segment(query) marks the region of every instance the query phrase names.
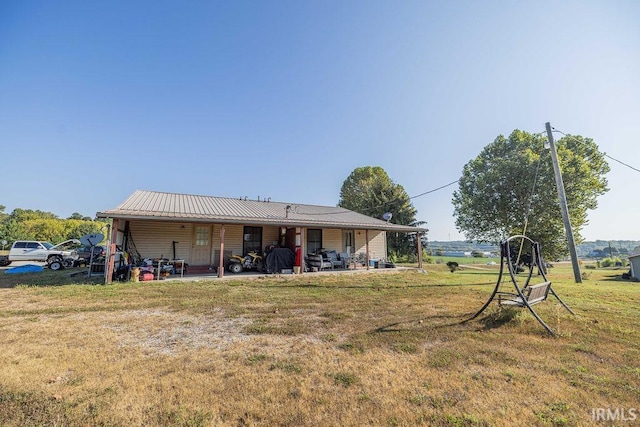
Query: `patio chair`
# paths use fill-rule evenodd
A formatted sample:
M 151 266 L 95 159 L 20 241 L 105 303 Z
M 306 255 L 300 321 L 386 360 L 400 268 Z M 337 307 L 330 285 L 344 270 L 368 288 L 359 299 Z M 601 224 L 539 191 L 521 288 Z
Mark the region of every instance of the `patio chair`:
M 339 259 L 343 262 L 344 266 L 344 268 L 349 268 L 352 263 L 354 264 L 354 268 L 355 266 L 355 261 L 352 260 L 352 258 L 349 253 L 345 252 L 339 254 Z
M 327 251 L 322 254 L 326 257 L 326 258 L 331 264 L 331 268 L 346 268 L 345 262 L 343 260 L 339 259 L 338 254 L 335 250 L 331 250 L 333 251 Z
M 327 260 L 325 260 L 321 254 L 308 254 L 306 258 L 307 263 L 309 268 L 313 268 L 314 267 L 321 271 L 327 268 L 333 269 L 333 264 Z

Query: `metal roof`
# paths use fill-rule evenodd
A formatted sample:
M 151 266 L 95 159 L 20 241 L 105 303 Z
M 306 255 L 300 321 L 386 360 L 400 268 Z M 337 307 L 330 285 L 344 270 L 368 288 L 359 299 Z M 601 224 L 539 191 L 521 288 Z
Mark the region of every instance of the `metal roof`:
M 243 198 L 230 198 L 137 190 L 116 208 L 97 213 L 98 218 L 137 219 L 162 220 L 201 222 L 214 222 L 224 224 L 265 225 L 336 228 L 346 228 L 380 230 L 399 232 L 424 232 L 428 229 L 390 223 L 339 207 L 323 206 L 267 201 L 250 200 Z

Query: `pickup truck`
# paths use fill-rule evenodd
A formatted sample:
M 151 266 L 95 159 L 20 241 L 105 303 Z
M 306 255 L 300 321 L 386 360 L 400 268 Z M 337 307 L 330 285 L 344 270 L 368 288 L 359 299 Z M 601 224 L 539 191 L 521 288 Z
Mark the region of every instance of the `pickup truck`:
M 72 267 L 78 256 L 74 250 L 64 250 L 65 247 L 72 244 L 76 245 L 81 242 L 76 239 L 71 239 L 54 246 L 51 243 L 42 241 L 30 241 L 20 240 L 13 243 L 8 255 L 0 256 L 0 266 L 6 266 L 15 261 L 30 261 L 45 262 L 50 269 L 55 270 L 59 270 L 65 267 Z

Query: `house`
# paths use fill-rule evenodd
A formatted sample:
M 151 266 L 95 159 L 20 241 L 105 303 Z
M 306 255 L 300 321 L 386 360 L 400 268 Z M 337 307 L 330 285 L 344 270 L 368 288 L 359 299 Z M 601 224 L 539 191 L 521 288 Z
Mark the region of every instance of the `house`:
M 628 259 L 631 267 L 631 277 L 640 280 L 640 252 L 636 252 L 638 248 L 636 248 L 633 254 L 629 255 Z
M 312 253 L 322 248 L 352 254 L 363 254 L 369 269 L 369 259 L 386 259 L 387 251 L 386 236 L 387 232 L 422 233 L 428 229 L 390 223 L 339 207 L 323 206 L 276 202 L 269 200 L 250 200 L 246 198 L 229 198 L 137 190 L 116 208 L 97 213 L 97 217 L 112 220 L 111 237 L 111 253 L 115 252 L 116 245 L 126 251 L 139 253 L 143 258 L 163 258 L 183 260 L 192 268 L 217 269 L 219 278 L 224 274 L 224 266 L 230 255 L 243 255 L 252 250 L 263 251 L 266 246 L 273 245 L 291 248 L 296 254 L 296 266 L 301 265 L 304 254 Z M 115 264 L 111 256 L 106 276 L 110 279 Z M 421 268 L 421 247 L 418 253 Z

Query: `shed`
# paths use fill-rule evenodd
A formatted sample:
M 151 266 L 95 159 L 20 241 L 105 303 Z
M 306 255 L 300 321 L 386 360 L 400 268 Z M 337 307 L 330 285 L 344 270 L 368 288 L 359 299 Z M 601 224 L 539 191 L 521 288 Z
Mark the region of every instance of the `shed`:
M 629 255 L 629 260 L 631 268 L 631 276 L 637 280 L 640 280 L 640 253 L 637 253 Z

